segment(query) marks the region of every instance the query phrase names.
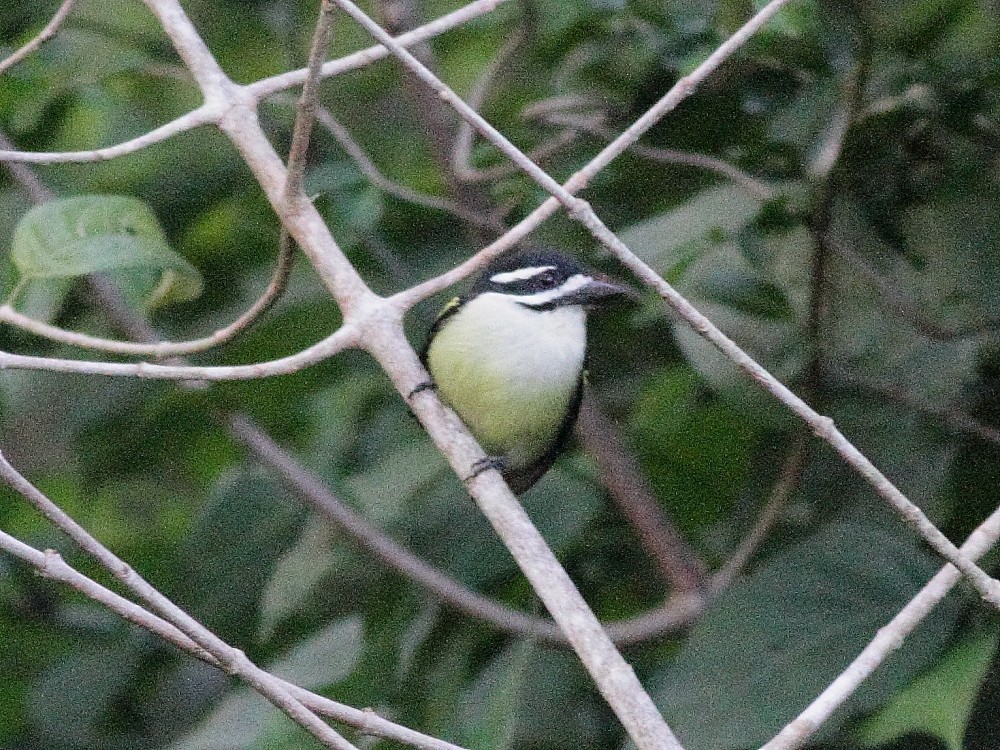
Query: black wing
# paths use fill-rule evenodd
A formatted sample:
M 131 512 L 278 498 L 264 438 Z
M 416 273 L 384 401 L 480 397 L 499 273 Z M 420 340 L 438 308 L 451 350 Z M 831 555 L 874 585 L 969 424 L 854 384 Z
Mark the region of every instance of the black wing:
M 543 454 L 539 461 L 523 470 L 514 472 L 502 472 L 505 480 L 516 495 L 522 494 L 532 487 L 551 467 L 559 455 L 565 450 L 580 410 L 585 382 L 585 371 L 579 378 L 576 390 L 556 437 Z

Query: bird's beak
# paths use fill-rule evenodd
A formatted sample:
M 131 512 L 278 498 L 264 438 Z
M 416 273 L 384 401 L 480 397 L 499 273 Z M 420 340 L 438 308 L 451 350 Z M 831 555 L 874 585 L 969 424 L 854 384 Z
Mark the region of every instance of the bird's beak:
M 574 295 L 577 303 L 589 307 L 604 304 L 616 298 L 623 298 L 631 302 L 636 302 L 640 301 L 640 295 L 634 288 L 617 282 L 603 275 L 594 274 L 590 282 L 584 286 Z

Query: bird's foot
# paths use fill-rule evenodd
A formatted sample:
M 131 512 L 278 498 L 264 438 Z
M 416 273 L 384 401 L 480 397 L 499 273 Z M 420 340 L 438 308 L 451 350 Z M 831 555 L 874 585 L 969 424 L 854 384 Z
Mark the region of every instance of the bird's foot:
M 417 394 L 424 391 L 436 389 L 436 384 L 432 381 L 428 380 L 420 383 L 407 395 L 407 400 L 412 399 Z
M 464 479 L 465 483 L 470 481 L 486 471 L 491 470 L 495 470 L 499 472 L 503 472 L 507 462 L 505 458 L 501 456 L 487 456 L 478 460 L 472 464 L 472 473 Z

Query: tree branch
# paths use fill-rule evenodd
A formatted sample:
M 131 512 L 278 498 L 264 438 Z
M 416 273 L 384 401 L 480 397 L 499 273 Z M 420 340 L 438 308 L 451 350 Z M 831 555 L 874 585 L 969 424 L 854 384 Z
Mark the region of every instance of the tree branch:
M 53 37 L 69 13 L 75 0 L 64 0 L 52 18 L 38 34 L 23 46 L 6 58 L 0 61 L 0 74 L 24 59 L 46 42 Z
M 282 710 L 326 746 L 338 750 L 358 750 L 316 716 L 268 673 L 252 663 L 243 652 L 228 645 L 178 607 L 144 579 L 134 570 L 100 543 L 22 476 L 0 452 L 0 479 L 26 499 L 82 549 L 95 559 L 119 581 L 206 652 L 211 653 L 224 671 L 245 681 L 270 702 Z
M 608 488 L 614 502 L 634 530 L 648 556 L 653 560 L 664 579 L 681 592 L 700 591 L 706 582 L 707 566 L 664 514 L 616 426 L 601 409 L 591 394 L 587 394 L 583 399 L 576 431 L 586 451 L 598 464 L 604 485 Z
M 41 576 L 67 585 L 91 599 L 105 606 L 126 620 L 150 632 L 195 657 L 217 668 L 225 669 L 219 659 L 192 639 L 175 625 L 105 587 L 74 569 L 54 550 L 40 551 L 0 531 L 0 549 L 32 566 Z M 461 747 L 415 731 L 382 718 L 370 710 L 360 710 L 315 694 L 272 675 L 275 683 L 286 690 L 304 705 L 315 712 L 354 727 L 367 734 L 397 741 L 422 750 L 464 750 Z

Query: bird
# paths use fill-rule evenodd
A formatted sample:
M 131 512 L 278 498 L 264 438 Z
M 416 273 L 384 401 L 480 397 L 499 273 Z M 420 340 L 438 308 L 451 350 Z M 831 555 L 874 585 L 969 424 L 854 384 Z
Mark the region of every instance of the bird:
M 586 313 L 616 298 L 635 298 L 635 290 L 588 269 L 571 257 L 555 250 L 534 248 L 500 256 L 487 265 L 468 292 L 446 303 L 431 328 L 420 358 L 433 379 L 424 386 L 435 388 L 440 398 L 457 413 L 488 456 L 473 466 L 473 477 L 490 468 L 498 469 L 514 494 L 524 494 L 546 473 L 560 453 L 564 450 L 579 411 L 586 375 Z

